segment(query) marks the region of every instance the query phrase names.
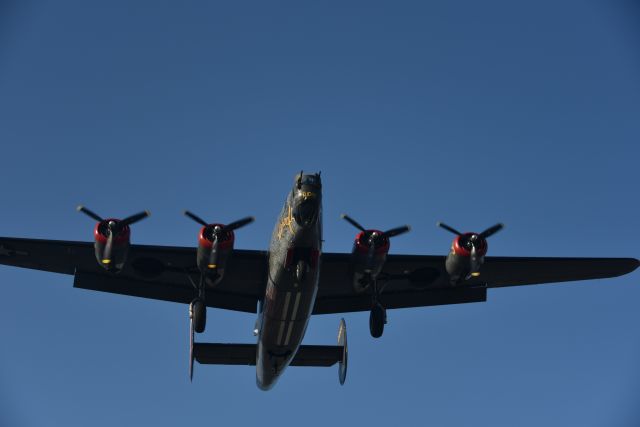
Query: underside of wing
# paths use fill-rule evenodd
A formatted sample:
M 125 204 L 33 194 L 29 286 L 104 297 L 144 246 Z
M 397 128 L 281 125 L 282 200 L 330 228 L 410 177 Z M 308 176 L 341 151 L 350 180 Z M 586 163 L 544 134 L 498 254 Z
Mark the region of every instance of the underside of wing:
M 378 280 L 381 290 L 379 302 L 387 308 L 402 308 L 486 301 L 487 288 L 607 278 L 629 273 L 638 267 L 639 260 L 631 258 L 544 258 L 522 257 L 486 257 L 478 276 L 452 284 L 446 270 L 444 256 L 403 255 L 390 255 Z M 116 275 L 105 270 L 96 262 L 93 243 L 65 241 L 11 238 L 0 238 L 0 264 L 65 274 L 74 275 L 74 287 L 188 304 L 195 296 L 195 283 L 200 278 L 196 265 L 196 249 L 183 247 L 131 245 L 126 267 Z M 207 306 L 247 312 L 256 312 L 257 302 L 263 296 L 268 273 L 267 252 L 235 249 L 228 263 L 224 278 L 215 288 L 207 291 L 206 302 Z M 350 254 L 325 253 L 322 257 L 322 264 L 318 294 L 313 313 L 320 314 L 370 310 L 372 304 L 371 291 L 357 292 L 354 288 L 350 271 Z
M 452 283 L 446 270 L 444 256 L 399 255 L 390 255 L 378 280 L 382 290 L 377 300 L 386 308 L 402 308 L 486 301 L 487 288 L 598 279 L 614 277 L 629 273 L 638 267 L 639 261 L 632 258 L 545 258 L 523 257 L 487 257 L 480 271 L 481 275 L 456 283 Z M 321 314 L 371 310 L 372 304 L 372 291 L 358 292 L 354 289 L 350 272 L 350 256 L 346 254 L 324 254 L 319 291 L 313 313 Z
M 6 238 L 0 238 L 0 264 L 65 274 L 74 275 L 74 286 L 79 288 L 182 303 L 189 303 L 196 295 L 194 284 L 200 279 L 196 266 L 196 248 L 142 245 L 131 245 L 126 265 L 120 273 L 111 273 L 99 266 L 95 259 L 93 243 L 68 241 Z M 228 263 L 224 279 L 207 293 L 206 303 L 208 306 L 246 312 L 256 312 L 257 301 L 263 294 L 266 281 L 267 262 L 266 253 L 259 251 L 235 250 Z
M 99 271 L 100 267 L 96 263 L 93 243 L 68 241 L 14 238 L 4 238 L 0 239 L 0 264 L 64 274 L 73 274 L 78 267 L 87 271 Z
M 472 280 L 476 282 L 485 283 L 489 288 L 538 284 L 599 279 L 617 277 L 634 271 L 639 265 L 639 260 L 632 258 L 554 258 L 532 257 L 487 257 L 482 267 L 480 276 Z
M 481 285 L 462 287 L 452 287 L 448 285 L 448 277 L 444 267 L 445 256 L 390 255 L 379 278 L 379 283 L 382 289 L 378 300 L 385 308 L 402 308 L 478 302 L 486 301 L 486 287 Z M 350 272 L 350 254 L 323 254 L 323 259 L 318 294 L 313 314 L 322 314 L 371 310 L 372 304 L 372 295 L 370 291 L 358 292 L 354 289 Z

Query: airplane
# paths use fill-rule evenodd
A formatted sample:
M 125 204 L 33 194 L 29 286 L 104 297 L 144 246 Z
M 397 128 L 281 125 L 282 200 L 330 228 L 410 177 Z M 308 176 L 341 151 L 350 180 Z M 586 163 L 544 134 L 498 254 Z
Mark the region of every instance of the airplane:
M 255 218 L 247 217 L 228 224 L 208 222 L 188 210 L 183 213 L 201 226 L 197 248 L 130 244 L 131 226 L 150 215 L 147 210 L 123 219 L 105 218 L 82 206 L 77 209 L 95 220 L 94 242 L 82 242 L 0 237 L 0 264 L 72 275 L 74 287 L 78 288 L 188 304 L 190 334 L 189 377 L 193 378 L 194 361 L 204 364 L 255 365 L 257 386 L 263 390 L 271 389 L 288 366 L 338 366 L 340 385 L 346 381 L 348 350 L 345 320 L 340 321 L 336 345 L 301 345 L 312 314 L 369 311 L 370 336 L 380 338 L 387 322 L 386 309 L 480 302 L 485 302 L 489 288 L 616 277 L 634 271 L 640 264 L 636 258 L 571 258 L 487 257 L 488 238 L 504 227 L 499 223 L 481 232 L 462 232 L 444 223 L 436 224 L 455 235 L 447 256 L 389 254 L 391 238 L 408 232 L 411 228 L 406 225 L 384 231 L 364 227 L 348 215 L 341 216 L 358 230 L 351 253 L 322 253 L 322 186 L 320 173 L 305 174 L 302 170 L 295 178 L 273 231 L 268 251 L 234 249 L 235 231 L 251 223 Z M 194 337 L 205 330 L 207 306 L 257 314 L 254 332 L 257 344 L 197 343 Z

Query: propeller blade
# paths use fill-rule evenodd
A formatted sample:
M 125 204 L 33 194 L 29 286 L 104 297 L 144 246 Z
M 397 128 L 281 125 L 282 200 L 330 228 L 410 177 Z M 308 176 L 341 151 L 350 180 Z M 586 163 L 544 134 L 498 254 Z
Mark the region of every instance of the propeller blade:
M 356 228 L 363 232 L 366 232 L 366 229 L 361 225 L 353 219 L 346 214 L 342 214 L 341 217 L 342 218 L 344 219 Z
M 462 236 L 462 233 L 442 222 L 437 222 L 436 225 L 450 232 L 459 236 Z
M 471 247 L 470 256 L 472 271 L 475 271 L 477 264 L 477 251 L 476 246 L 472 241 Z
M 130 216 L 118 222 L 118 230 L 132 224 L 137 222 L 149 216 L 151 212 L 147 211 L 144 211 Z
M 218 234 L 214 233 L 213 236 L 213 240 L 212 249 L 210 253 L 209 262 L 207 266 L 210 269 L 216 269 L 218 265 L 217 266 L 218 252 L 218 245 L 219 241 L 218 238 Z
M 229 224 L 224 227 L 222 231 L 226 232 L 228 231 L 232 231 L 242 227 L 254 221 L 256 217 L 250 216 L 245 218 L 244 218 Z
M 504 226 L 504 224 L 500 223 L 498 223 L 491 227 L 490 227 L 481 233 L 480 232 L 480 237 L 485 238 L 486 238 L 492 235 L 501 230 Z
M 374 254 L 375 254 L 376 245 L 375 238 L 370 238 L 369 243 L 368 257 L 369 263 L 372 262 Z
M 469 273 L 466 277 L 466 281 L 473 277 L 477 277 L 479 274 L 479 269 L 481 264 L 478 258 L 476 246 L 474 242 L 471 242 L 470 257 L 470 268 Z
M 398 227 L 388 230 L 383 233 L 383 237 L 384 236 L 388 238 L 403 234 L 407 232 L 411 229 L 409 225 L 403 225 L 405 226 Z
M 205 221 L 201 218 L 191 212 L 187 210 L 183 211 L 184 215 L 185 215 L 201 225 L 206 226 L 208 225 L 206 221 Z
M 95 220 L 99 222 L 103 221 L 103 219 L 98 215 L 92 211 L 82 205 L 78 205 L 76 210 L 85 214 Z
M 109 234 L 106 245 L 104 250 L 102 262 L 104 265 L 108 265 L 112 262 L 111 255 L 112 250 L 113 242 L 114 231 L 110 228 L 109 229 Z

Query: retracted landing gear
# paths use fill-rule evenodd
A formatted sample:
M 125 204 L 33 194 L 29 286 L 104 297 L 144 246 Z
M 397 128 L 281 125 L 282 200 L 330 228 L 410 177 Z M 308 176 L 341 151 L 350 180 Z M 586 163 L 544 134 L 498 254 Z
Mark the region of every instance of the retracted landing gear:
M 379 298 L 380 290 L 378 287 L 377 281 L 373 279 L 372 284 L 372 289 L 373 293 L 372 298 L 372 308 L 371 308 L 369 321 L 370 333 L 373 338 L 380 338 L 384 331 L 384 326 L 387 322 L 386 310 L 384 306 L 379 302 Z

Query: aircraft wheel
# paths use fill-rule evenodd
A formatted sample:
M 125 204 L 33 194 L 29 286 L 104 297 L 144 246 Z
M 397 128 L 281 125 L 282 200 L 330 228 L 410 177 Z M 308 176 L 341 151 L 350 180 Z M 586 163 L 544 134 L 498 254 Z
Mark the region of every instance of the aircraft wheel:
M 193 318 L 194 328 L 195 332 L 200 333 L 204 332 L 206 325 L 206 306 L 201 299 L 195 299 L 191 304 L 191 310 Z
M 384 307 L 377 302 L 371 309 L 369 322 L 371 337 L 378 338 L 382 336 L 384 329 L 385 319 L 386 315 Z

